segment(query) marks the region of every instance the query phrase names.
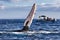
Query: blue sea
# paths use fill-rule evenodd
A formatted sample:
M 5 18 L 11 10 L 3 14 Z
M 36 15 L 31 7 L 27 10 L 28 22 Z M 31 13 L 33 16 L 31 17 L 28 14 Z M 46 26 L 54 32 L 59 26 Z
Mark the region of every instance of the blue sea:
M 60 33 L 47 33 L 49 34 L 43 33 L 38 33 L 30 35 L 26 34 L 28 35 L 20 34 L 15 34 L 9 33 L 11 34 L 7 33 L 1 33 L 0 36 L 0 40 L 60 40 Z M 30 30 L 41 31 L 39 30 L 51 31 L 55 32 L 54 31 L 60 32 L 60 19 L 58 19 L 54 22 L 49 22 L 51 21 L 47 22 L 39 21 L 38 23 L 37 19 L 34 19 L 29 29 Z M 4 30 L 4 32 L 8 30 L 8 31 L 11 30 L 20 30 L 24 27 L 23 26 L 25 19 L 0 19 L 0 32 L 3 32 Z

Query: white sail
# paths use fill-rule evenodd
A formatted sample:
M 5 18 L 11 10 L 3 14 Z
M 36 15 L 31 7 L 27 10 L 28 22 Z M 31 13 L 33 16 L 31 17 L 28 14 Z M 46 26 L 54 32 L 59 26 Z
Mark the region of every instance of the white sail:
M 30 27 L 31 24 L 34 17 L 34 16 L 36 9 L 36 4 L 34 3 L 31 10 L 24 23 L 24 26 L 26 26 Z

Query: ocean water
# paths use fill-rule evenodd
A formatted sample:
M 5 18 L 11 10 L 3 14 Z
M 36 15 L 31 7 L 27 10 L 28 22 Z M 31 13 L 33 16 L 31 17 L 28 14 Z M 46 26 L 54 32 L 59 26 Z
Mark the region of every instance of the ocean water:
M 9 33 L 11 34 L 7 33 L 0 33 L 0 40 L 60 40 L 60 33 L 37 33 L 30 35 L 26 34 L 28 35 L 20 34 L 15 34 Z M 39 30 L 49 31 L 53 31 L 54 32 L 55 31 L 60 32 L 60 20 L 58 19 L 54 22 L 47 22 L 39 21 L 38 23 L 37 19 L 34 19 L 29 29 L 30 30 L 41 31 Z M 8 30 L 8 31 L 11 30 L 20 30 L 24 27 L 23 26 L 25 19 L 0 19 L 0 32 L 4 32 Z

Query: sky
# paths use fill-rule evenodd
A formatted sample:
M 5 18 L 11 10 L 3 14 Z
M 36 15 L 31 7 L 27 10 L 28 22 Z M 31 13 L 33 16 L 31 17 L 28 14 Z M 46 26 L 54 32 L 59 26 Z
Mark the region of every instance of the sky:
M 43 15 L 46 15 L 50 17 L 59 18 L 60 17 L 59 14 L 60 12 L 59 12 L 60 11 L 59 8 L 60 8 L 60 0 L 0 0 L 0 19 L 25 19 L 31 9 L 31 8 L 29 8 L 29 11 L 26 11 L 26 10 L 21 9 L 22 7 L 28 7 L 28 6 L 31 6 L 35 3 L 37 4 L 37 7 L 39 5 L 41 8 L 47 9 L 48 7 L 49 11 L 48 10 L 47 11 L 42 10 L 42 11 L 37 11 L 36 13 L 37 13 L 34 18 L 37 18 L 39 15 L 42 15 L 43 12 Z M 52 9 L 53 11 L 50 10 L 50 8 L 54 8 Z M 53 15 L 55 15 L 53 16 Z M 28 9 L 28 8 L 27 9 Z M 54 9 L 54 10 L 53 9 Z M 56 12 L 55 12 L 56 11 Z M 57 17 L 56 17 L 57 16 Z

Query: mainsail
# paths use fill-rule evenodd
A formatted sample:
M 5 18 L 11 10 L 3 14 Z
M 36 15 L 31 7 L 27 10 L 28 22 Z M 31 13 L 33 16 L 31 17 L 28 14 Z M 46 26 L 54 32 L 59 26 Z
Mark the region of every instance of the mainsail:
M 36 4 L 34 3 L 31 10 L 24 23 L 24 26 L 30 27 L 31 24 L 34 17 L 34 16 L 36 9 Z

